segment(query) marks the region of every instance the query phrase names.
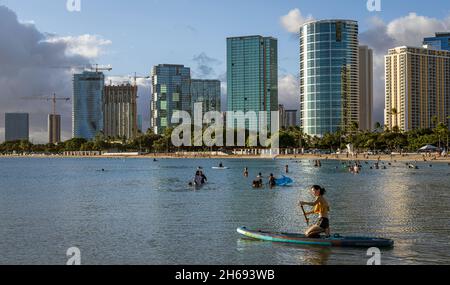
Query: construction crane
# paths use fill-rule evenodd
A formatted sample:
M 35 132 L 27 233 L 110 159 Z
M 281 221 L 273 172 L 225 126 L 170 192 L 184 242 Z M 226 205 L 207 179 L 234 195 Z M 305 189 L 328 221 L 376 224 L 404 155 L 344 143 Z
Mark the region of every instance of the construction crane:
M 89 67 L 86 68 L 89 70 L 91 70 L 96 72 L 97 74 L 100 71 L 111 71 L 112 69 L 111 65 L 103 66 L 99 66 L 99 64 L 94 64 Z
M 56 97 L 56 96 L 55 92 L 52 97 L 23 97 L 20 99 L 27 100 L 41 100 L 52 101 L 52 115 L 56 115 L 56 105 L 57 101 L 63 101 L 67 102 L 71 100 L 71 98 L 65 97 Z
M 100 71 L 110 71 L 113 69 L 111 65 L 103 65 L 95 64 L 92 64 L 88 65 L 70 66 L 54 66 L 50 68 L 59 69 L 68 69 L 73 70 L 71 69 L 78 70 L 87 70 L 94 71 L 97 73 Z
M 124 82 L 126 81 L 129 82 L 134 86 L 138 85 L 137 84 L 137 79 L 149 79 L 152 77 L 148 76 L 139 76 L 135 71 L 134 75 L 108 75 L 108 77 L 115 77 L 123 80 L 121 81 Z M 131 80 L 130 81 L 126 80 L 123 79 L 127 78 Z M 132 83 L 131 81 L 132 79 Z
M 137 76 L 137 74 L 135 71 L 134 76 L 134 86 L 138 85 L 137 84 L 137 80 L 138 78 L 143 79 L 150 79 L 150 76 Z

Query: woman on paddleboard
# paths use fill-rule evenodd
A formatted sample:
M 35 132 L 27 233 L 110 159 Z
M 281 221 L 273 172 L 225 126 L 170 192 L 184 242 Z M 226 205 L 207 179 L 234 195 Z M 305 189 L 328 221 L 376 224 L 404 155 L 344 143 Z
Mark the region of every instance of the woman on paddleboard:
M 319 219 L 317 223 L 311 227 L 306 231 L 305 235 L 310 238 L 318 238 L 321 233 L 325 233 L 327 237 L 330 236 L 330 232 L 329 215 L 330 208 L 328 202 L 324 197 L 326 190 L 322 187 L 317 185 L 313 185 L 311 190 L 316 198 L 316 201 L 311 203 L 301 201 L 300 204 L 302 206 L 309 206 L 314 207 L 312 212 L 305 212 L 305 216 L 313 215 L 315 214 L 319 215 Z

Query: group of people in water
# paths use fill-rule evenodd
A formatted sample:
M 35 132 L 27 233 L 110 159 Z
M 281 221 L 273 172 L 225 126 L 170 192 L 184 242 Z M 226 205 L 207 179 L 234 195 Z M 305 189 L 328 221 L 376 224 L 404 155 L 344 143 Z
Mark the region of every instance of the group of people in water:
M 264 180 L 263 182 L 264 177 L 261 172 L 260 172 L 256 178 L 252 183 L 252 187 L 256 189 L 260 189 L 264 187 Z M 268 181 L 267 185 L 271 188 L 273 188 L 277 186 L 277 181 L 273 173 L 271 173 L 268 178 Z M 248 167 L 245 167 L 244 170 L 244 177 L 249 177 L 249 171 Z M 289 165 L 286 165 L 285 168 L 286 175 L 287 174 L 289 173 Z
M 264 187 L 263 176 L 260 172 L 256 179 L 252 183 L 252 187 L 256 189 L 259 189 Z M 276 179 L 272 173 L 271 173 L 269 177 L 268 178 L 268 184 L 270 188 L 272 188 L 276 187 Z M 248 177 L 248 172 L 247 172 L 247 176 L 245 173 L 244 176 Z M 248 169 L 246 167 L 246 171 L 248 171 Z

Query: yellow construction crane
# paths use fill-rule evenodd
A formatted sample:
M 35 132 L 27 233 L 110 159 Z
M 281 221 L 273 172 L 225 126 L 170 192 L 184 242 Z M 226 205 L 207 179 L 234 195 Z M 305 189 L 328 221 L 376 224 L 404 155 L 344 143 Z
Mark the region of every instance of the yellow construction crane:
M 52 101 L 52 115 L 56 115 L 56 105 L 57 101 L 63 101 L 67 102 L 71 100 L 71 98 L 65 97 L 56 97 L 56 96 L 55 92 L 52 97 L 23 97 L 20 99 L 27 100 L 39 100 Z

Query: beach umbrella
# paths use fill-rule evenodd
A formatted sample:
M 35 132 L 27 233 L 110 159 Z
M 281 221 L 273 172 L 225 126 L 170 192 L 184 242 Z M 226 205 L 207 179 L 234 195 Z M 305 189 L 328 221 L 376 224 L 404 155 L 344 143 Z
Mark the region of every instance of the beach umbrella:
M 419 149 L 419 151 L 424 152 L 440 151 L 440 149 L 432 145 L 427 145 Z

